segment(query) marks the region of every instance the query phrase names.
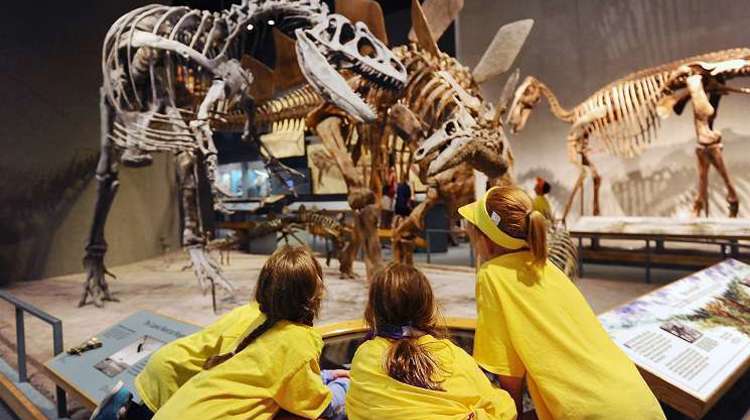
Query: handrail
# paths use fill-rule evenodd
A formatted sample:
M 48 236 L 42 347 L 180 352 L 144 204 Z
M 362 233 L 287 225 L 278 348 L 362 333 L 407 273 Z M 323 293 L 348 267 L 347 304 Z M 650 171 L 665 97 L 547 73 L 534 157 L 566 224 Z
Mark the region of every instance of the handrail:
M 63 326 L 61 320 L 49 314 L 29 303 L 21 300 L 6 291 L 0 290 L 0 298 L 8 302 L 14 306 L 16 322 L 16 345 L 18 365 L 18 379 L 20 383 L 28 382 L 26 359 L 26 347 L 25 332 L 24 311 L 51 325 L 53 332 L 53 352 L 55 356 L 63 352 Z M 68 417 L 67 402 L 67 397 L 65 392 L 61 387 L 56 386 L 57 413 L 60 418 Z

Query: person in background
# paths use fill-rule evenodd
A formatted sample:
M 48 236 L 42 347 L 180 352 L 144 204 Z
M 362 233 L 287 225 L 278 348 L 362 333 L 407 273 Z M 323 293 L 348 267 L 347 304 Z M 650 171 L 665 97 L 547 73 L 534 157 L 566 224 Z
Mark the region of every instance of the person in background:
M 477 274 L 476 295 L 478 316 L 474 346 L 474 357 L 481 367 L 492 375 L 513 397 L 520 412 L 524 377 L 540 419 L 665 419 L 660 405 L 632 362 L 610 339 L 583 296 L 571 281 L 547 259 L 545 217 L 533 208 L 531 198 L 521 189 L 514 187 L 494 187 L 479 200 L 459 209 L 459 213 L 470 222 L 469 232 L 476 246 L 476 253 L 482 264 Z
M 494 387 L 470 355 L 444 337 L 444 328 L 439 322 L 438 310 L 430 284 L 423 274 L 414 267 L 393 262 L 375 275 L 370 285 L 368 301 L 364 317 L 373 337 L 359 347 L 352 361 L 351 388 L 346 400 L 346 411 L 349 419 L 433 419 L 444 418 L 515 419 L 516 411 L 513 401 L 506 391 Z
M 396 187 L 396 195 L 394 207 L 394 212 L 397 217 L 408 217 L 412 209 L 412 190 L 406 179 L 402 179 Z
M 382 189 L 381 204 L 381 210 L 380 214 L 381 220 L 381 228 L 386 229 L 390 228 L 392 223 L 393 215 L 393 202 L 392 195 L 390 195 L 390 188 L 388 185 L 384 185 Z
M 540 177 L 537 177 L 534 189 L 536 196 L 533 201 L 533 209 L 541 213 L 548 221 L 554 221 L 554 218 L 551 206 L 546 196 L 550 191 L 551 187 L 549 183 Z
M 236 309 L 202 331 L 166 345 L 152 356 L 143 372 L 135 379 L 136 390 L 143 403 L 132 402 L 130 392 L 119 384 L 92 414 L 92 419 L 149 419 L 198 418 L 202 420 L 226 418 L 271 418 L 281 409 L 306 418 L 340 418 L 343 414 L 345 392 L 348 387 L 348 371 L 319 371 L 318 360 L 323 344 L 319 335 L 311 326 L 318 312 L 323 291 L 322 270 L 318 262 L 306 248 L 285 246 L 279 249 L 266 261 L 259 276 L 254 302 Z

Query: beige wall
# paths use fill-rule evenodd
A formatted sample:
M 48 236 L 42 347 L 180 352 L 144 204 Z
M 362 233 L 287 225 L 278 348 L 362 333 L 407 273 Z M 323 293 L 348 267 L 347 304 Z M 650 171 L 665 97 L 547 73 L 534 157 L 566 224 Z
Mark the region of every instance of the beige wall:
M 48 180 L 60 177 L 76 158 L 97 154 L 99 141 L 99 99 L 101 43 L 108 28 L 120 15 L 149 1 L 116 0 L 98 3 L 89 9 L 62 2 L 15 2 L 7 5 L 0 17 L 0 75 L 4 81 L 0 94 L 0 127 L 4 127 L 0 135 L 0 175 L 0 205 L 7 206 L 10 199 L 32 195 L 34 199 L 29 208 L 3 209 L 0 213 L 0 283 L 80 271 L 84 247 L 93 214 L 96 184 L 90 175 L 66 180 L 58 190 L 65 190 L 64 194 L 43 196 L 37 188 Z M 174 167 L 169 156 L 159 156 L 151 168 L 121 170 L 121 186 L 112 208 L 106 231 L 110 249 L 106 261 L 109 266 L 138 260 L 158 254 L 166 247 L 176 249 L 179 245 L 177 194 Z
M 549 85 L 564 107 L 572 107 L 605 84 L 633 71 L 712 50 L 750 46 L 750 33 L 746 29 L 750 16 L 750 3 L 727 0 L 710 1 L 690 0 L 653 1 L 647 0 L 612 1 L 586 0 L 468 0 L 459 23 L 459 52 L 461 60 L 471 67 L 475 65 L 499 26 L 518 19 L 534 18 L 535 25 L 516 63 L 523 75 L 533 75 Z M 694 154 L 695 137 L 690 116 L 692 112 L 690 104 L 683 116 L 673 116 L 664 122 L 655 144 L 639 158 L 621 159 L 599 154 L 592 157 L 603 176 L 602 197 L 603 213 L 609 215 L 672 215 L 689 210 L 697 179 Z M 560 211 L 577 176 L 577 169 L 566 159 L 565 138 L 569 126 L 553 118 L 544 101 L 532 114 L 524 131 L 510 138 L 516 161 L 515 175 L 522 184 L 529 186 L 535 176 L 540 175 L 550 180 L 554 189 L 552 198 Z M 735 95 L 723 98 L 715 127 L 722 131 L 725 143 L 725 157 L 740 194 L 740 216 L 750 216 L 750 121 L 747 117 L 750 98 Z M 711 172 L 711 215 L 727 215 L 723 188 L 716 171 Z M 504 82 L 503 77 L 482 87 L 488 98 L 497 98 Z M 586 193 L 588 207 L 591 198 L 590 183 Z

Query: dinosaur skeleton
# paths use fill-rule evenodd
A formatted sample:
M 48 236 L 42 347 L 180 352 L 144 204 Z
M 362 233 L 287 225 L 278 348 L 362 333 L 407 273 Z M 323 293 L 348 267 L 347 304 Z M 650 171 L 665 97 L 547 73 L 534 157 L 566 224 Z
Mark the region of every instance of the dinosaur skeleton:
M 382 262 L 377 232 L 377 197 L 381 189 L 389 154 L 397 153 L 394 133 L 403 140 L 399 156 L 406 156 L 401 163 L 403 180 L 412 167 L 413 154 L 419 141 L 441 126 L 446 121 L 465 110 L 460 105 L 461 100 L 479 95 L 479 89 L 469 70 L 454 59 L 438 50 L 435 40 L 438 33 L 433 33 L 418 2 L 412 1 L 412 18 L 415 43 L 393 49 L 394 56 L 404 64 L 408 77 L 406 85 L 399 89 L 373 89 L 366 77 L 355 77 L 348 80 L 349 85 L 369 103 L 377 115 L 376 123 L 358 124 L 339 109 L 324 105 L 308 117 L 308 126 L 314 129 L 344 176 L 349 192 L 348 200 L 355 217 L 354 243 L 364 242 L 366 268 L 369 276 Z M 437 179 L 427 180 L 425 168 L 419 169 L 420 177 L 431 186 L 426 200 L 393 230 L 394 259 L 410 264 L 417 230 L 423 227 L 422 220 L 426 211 L 441 199 L 445 201 L 452 217 L 458 206 L 471 201 L 473 185 L 471 169 L 467 166 L 458 166 Z M 364 175 L 356 170 L 356 163 L 366 152 L 370 159 L 369 183 Z M 493 153 L 495 169 L 502 173 L 507 167 L 500 153 Z M 481 110 L 481 100 L 469 101 L 471 118 L 476 118 Z M 451 10 L 456 14 L 460 9 L 460 1 L 450 7 L 443 8 L 435 1 L 431 10 Z M 515 56 L 523 43 L 524 35 L 519 43 L 511 43 L 516 52 L 508 55 Z M 488 129 L 487 136 L 501 136 L 501 131 Z M 437 32 L 444 30 L 447 25 L 439 24 Z M 507 48 L 507 44 L 500 43 L 500 47 Z
M 513 162 L 513 156 L 505 138 L 501 118 L 506 109 L 518 76 L 517 70 L 508 80 L 495 110 L 488 108 L 475 121 L 467 109 L 468 105 L 463 105 L 455 117 L 445 122 L 442 127 L 421 143 L 415 155 L 416 162 L 421 164 L 428 162 L 428 174 L 436 178 L 449 174 L 457 167 L 468 166 L 485 174 L 490 185 L 508 185 L 514 183 L 510 173 Z M 564 224 L 553 222 L 548 225 L 547 243 L 550 261 L 563 271 L 572 279 L 576 278 L 578 271 L 578 250 Z M 469 103 L 476 103 L 480 98 L 467 98 Z
M 252 141 L 253 99 L 247 92 L 253 77 L 241 64 L 245 43 L 252 28 L 265 18 L 298 35 L 297 47 L 305 73 L 324 96 L 359 120 L 372 120 L 372 111 L 349 89 L 342 85 L 337 70 L 362 74 L 374 81 L 397 85 L 402 82 L 402 66 L 385 47 L 361 24 L 353 24 L 341 16 L 329 14 L 327 6 L 317 0 L 243 0 L 226 10 L 216 13 L 181 7 L 150 5 L 136 9 L 120 17 L 108 31 L 103 45 L 101 103 L 101 148 L 97 174 L 98 187 L 95 213 L 84 260 L 88 278 L 79 305 L 84 305 L 89 295 L 96 306 L 101 306 L 103 300 L 114 300 L 105 278 L 104 256 L 107 246 L 104 236 L 104 225 L 118 186 L 117 163 L 137 167 L 151 164 L 152 152 L 172 152 L 176 157 L 184 217 L 183 244 L 188 250 L 195 273 L 203 290 L 216 283 L 231 292 L 234 287 L 222 277 L 219 267 L 205 251 L 206 238 L 197 190 L 199 175 L 204 172 L 211 188 L 214 210 L 226 211 L 222 199 L 230 195 L 217 182 L 217 151 L 212 138 L 212 125 L 233 109 L 240 108 L 246 117 L 243 141 Z M 262 153 L 270 167 L 282 176 L 294 176 L 295 172 L 285 167 L 267 153 Z
M 280 216 L 270 215 L 267 220 L 260 222 L 226 222 L 222 227 L 236 231 L 231 237 L 219 239 L 209 242 L 208 249 L 232 249 L 251 240 L 271 234 L 280 234 L 278 240 L 282 240 L 288 243 L 290 237 L 303 245 L 307 244 L 297 236 L 297 232 L 306 231 L 313 235 L 330 241 L 331 247 L 326 253 L 326 265 L 330 266 L 331 259 L 336 257 L 339 261 L 339 269 L 342 277 L 354 278 L 353 265 L 353 253 L 346 251 L 351 245 L 352 227 L 345 222 L 343 213 L 333 216 L 317 210 L 308 210 L 302 205 L 296 212 L 286 213 Z
M 709 166 L 713 165 L 719 172 L 726 186 L 730 217 L 737 217 L 739 205 L 737 195 L 721 154 L 722 146 L 720 133 L 712 128 L 721 96 L 730 93 L 750 93 L 749 89 L 728 87 L 725 83 L 731 78 L 750 76 L 750 49 L 730 49 L 695 56 L 633 73 L 602 88 L 572 109 L 563 109 L 550 88 L 530 75 L 518 88 L 509 113 L 510 130 L 514 133 L 523 129 L 533 107 L 545 96 L 552 112 L 557 118 L 572 125 L 567 137 L 567 149 L 570 160 L 580 167 L 580 175 L 565 208 L 563 219 L 567 217 L 575 194 L 581 189 L 588 172 L 593 176 L 593 215 L 600 214 L 599 195 L 601 178 L 590 157 L 594 141 L 608 153 L 616 156 L 633 157 L 638 155 L 655 140 L 660 117 L 665 118 L 673 111 L 679 115 L 691 98 L 693 103 L 693 116 L 698 143 L 696 150 L 699 173 L 698 193 L 693 205 L 693 212 L 697 217 L 704 209 L 708 215 L 707 198 L 707 179 Z

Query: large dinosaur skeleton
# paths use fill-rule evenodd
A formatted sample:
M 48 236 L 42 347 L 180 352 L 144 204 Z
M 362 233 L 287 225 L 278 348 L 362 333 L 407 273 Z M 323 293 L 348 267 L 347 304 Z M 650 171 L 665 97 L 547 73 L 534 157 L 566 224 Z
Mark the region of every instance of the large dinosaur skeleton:
M 750 49 L 730 49 L 695 56 L 633 73 L 602 88 L 572 109 L 564 109 L 548 86 L 530 75 L 518 88 L 509 113 L 510 130 L 514 133 L 523 129 L 534 106 L 544 97 L 548 100 L 551 112 L 559 119 L 572 125 L 567 137 L 567 149 L 570 160 L 580 167 L 580 174 L 563 214 L 563 220 L 567 217 L 575 195 L 582 187 L 588 173 L 593 177 L 593 215 L 600 215 L 599 192 L 601 177 L 590 157 L 592 142 L 598 140 L 598 146 L 614 156 L 630 157 L 637 156 L 655 140 L 660 117 L 665 118 L 673 111 L 680 115 L 689 100 L 693 101 L 693 116 L 697 140 L 696 152 L 699 174 L 698 191 L 692 210 L 697 217 L 704 209 L 708 215 L 707 198 L 707 178 L 710 165 L 716 167 L 726 186 L 730 217 L 737 217 L 739 205 L 737 195 L 722 156 L 721 134 L 712 128 L 721 96 L 730 93 L 750 93 L 747 89 L 730 87 L 725 84 L 730 78 L 750 76 Z
M 394 56 L 405 65 L 408 78 L 405 86 L 397 90 L 372 89 L 365 78 L 355 77 L 348 82 L 378 113 L 374 123 L 356 124 L 344 113 L 330 106 L 322 106 L 308 117 L 308 126 L 315 129 L 344 176 L 349 192 L 348 201 L 355 214 L 355 243 L 359 240 L 364 241 L 365 260 L 368 276 L 382 262 L 377 232 L 377 208 L 375 204 L 381 188 L 389 155 L 397 153 L 394 133 L 403 140 L 398 156 L 402 158 L 402 181 L 412 169 L 412 155 L 420 141 L 451 119 L 478 120 L 480 112 L 493 112 L 480 106 L 478 85 L 468 68 L 438 50 L 435 40 L 448 25 L 441 23 L 431 28 L 418 2 L 412 1 L 412 18 L 415 43 L 393 49 Z M 428 180 L 426 168 L 418 168 L 422 181 L 430 185 L 426 200 L 395 228 L 392 235 L 394 259 L 411 264 L 416 232 L 423 227 L 422 221 L 427 210 L 440 200 L 446 202 L 450 216 L 455 216 L 457 207 L 473 199 L 473 181 L 471 169 L 467 166 L 457 166 L 437 178 Z M 497 60 L 496 49 L 509 50 L 513 60 L 525 38 L 525 34 L 509 43 L 492 43 L 495 50 L 487 55 L 491 60 L 482 60 L 487 79 L 503 71 L 496 71 L 490 63 L 497 67 L 504 60 Z M 491 169 L 503 174 L 508 167 L 500 150 L 487 154 L 493 163 Z M 369 182 L 355 167 L 358 159 L 366 151 L 370 158 Z M 493 129 L 499 126 L 499 120 L 485 120 L 494 122 L 487 125 L 486 135 L 494 138 L 503 135 L 501 130 Z M 457 14 L 461 6 L 442 8 L 438 1 L 426 3 L 433 10 L 449 10 Z M 449 18 L 442 16 L 437 21 L 452 20 L 455 16 Z M 467 107 L 460 105 L 462 101 L 471 105 Z
M 297 50 L 308 78 L 324 97 L 359 121 L 374 119 L 373 111 L 343 83 L 338 70 L 362 74 L 375 84 L 397 84 L 403 82 L 403 68 L 386 47 L 361 24 L 353 24 L 342 16 L 329 14 L 326 5 L 316 0 L 243 0 L 228 9 L 217 13 L 159 5 L 146 6 L 125 14 L 112 25 L 104 40 L 102 66 L 103 78 L 101 109 L 101 148 L 97 174 L 98 185 L 95 213 L 84 260 L 87 278 L 80 305 L 91 296 L 95 305 L 101 306 L 103 300 L 114 300 L 106 282 L 104 225 L 118 186 L 118 163 L 136 167 L 150 164 L 152 152 L 172 152 L 176 157 L 184 218 L 183 244 L 188 250 L 195 273 L 204 292 L 214 283 L 232 292 L 233 286 L 222 277 L 219 266 L 205 252 L 206 236 L 198 193 L 199 175 L 204 172 L 210 186 L 215 210 L 225 210 L 222 199 L 229 195 L 217 181 L 217 151 L 212 138 L 212 125 L 233 109 L 240 108 L 247 119 L 243 140 L 252 141 L 253 98 L 247 93 L 253 77 L 241 64 L 245 44 L 253 27 L 262 22 L 271 22 L 297 35 Z M 295 174 L 263 152 L 270 166 L 288 177 Z

